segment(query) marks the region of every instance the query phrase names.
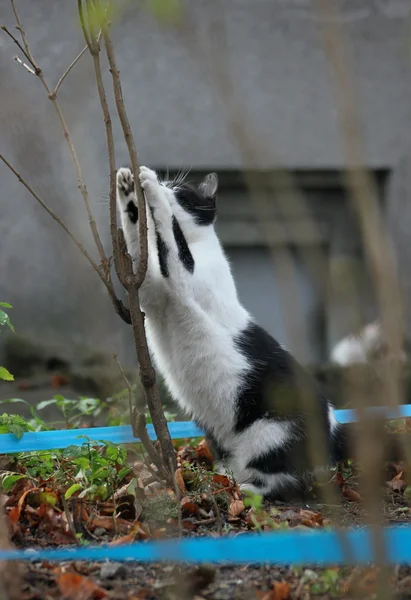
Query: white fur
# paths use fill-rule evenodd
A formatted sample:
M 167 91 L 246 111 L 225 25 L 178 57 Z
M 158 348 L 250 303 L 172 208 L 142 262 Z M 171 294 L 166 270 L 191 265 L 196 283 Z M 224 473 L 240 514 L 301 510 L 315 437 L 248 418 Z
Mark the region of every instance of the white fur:
M 368 362 L 369 353 L 378 348 L 382 338 L 381 329 L 378 323 L 371 323 L 364 327 L 359 335 L 352 334 L 339 341 L 333 349 L 331 355 L 331 361 L 342 366 L 347 366 L 351 364 L 359 364 Z

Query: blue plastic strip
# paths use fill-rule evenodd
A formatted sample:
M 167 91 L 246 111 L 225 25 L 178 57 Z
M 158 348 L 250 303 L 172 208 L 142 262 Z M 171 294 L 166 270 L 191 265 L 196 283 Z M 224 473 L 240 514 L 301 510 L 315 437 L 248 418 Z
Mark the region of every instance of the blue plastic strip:
M 103 440 L 112 442 L 116 444 L 135 443 L 140 440 L 134 437 L 131 426 L 116 426 L 114 427 L 103 427 L 37 432 L 27 432 L 19 439 L 13 434 L 0 434 L 0 454 L 58 449 L 67 447 L 71 445 L 81 445 L 86 441 L 85 436 L 96 442 Z M 168 423 L 171 436 L 174 439 L 180 439 L 203 436 L 203 432 L 193 423 L 189 421 L 173 422 Z M 153 425 L 147 424 L 147 430 L 149 437 L 153 440 L 157 439 L 154 430 Z
M 390 409 L 386 407 L 373 407 L 366 410 L 379 414 L 383 417 L 390 419 L 396 419 L 400 418 L 411 417 L 411 405 L 402 405 L 394 409 Z M 349 423 L 354 422 L 358 420 L 357 415 L 355 410 L 351 409 L 347 409 L 345 410 L 335 410 L 334 414 L 338 422 L 342 423 Z
M 163 561 L 195 563 L 268 564 L 307 564 L 311 565 L 358 564 L 366 564 L 375 560 L 369 529 L 351 530 L 344 534 L 345 543 L 343 547 L 339 534 L 331 531 L 311 532 L 291 531 L 256 534 L 246 534 L 216 538 L 207 537 L 190 539 L 137 543 L 121 546 L 107 546 L 60 549 L 0 550 L 0 560 L 32 560 L 65 561 L 76 560 L 99 561 L 108 560 L 125 562 L 130 561 L 155 562 Z M 411 563 L 411 525 L 403 527 L 391 527 L 384 529 L 384 534 L 387 562 L 393 564 Z M 348 543 L 349 553 L 343 550 Z
M 41 451 L 65 448 L 71 445 L 83 445 L 86 436 L 96 442 L 100 440 L 110 441 L 116 444 L 135 443 L 139 440 L 133 436 L 131 426 L 118 426 L 114 427 L 102 427 L 78 429 L 37 432 L 26 432 L 19 440 L 14 434 L 0 434 L 0 454 L 6 454 L 22 452 Z M 181 439 L 199 437 L 204 435 L 203 431 L 190 421 L 172 422 L 168 424 L 172 439 Z M 394 411 L 384 407 L 371 408 L 367 410 L 381 412 L 388 419 L 411 417 L 411 405 L 401 405 Z M 341 423 L 348 423 L 357 421 L 356 410 L 335 410 L 335 417 Z M 149 437 L 154 440 L 156 436 L 152 425 L 148 424 L 147 429 Z

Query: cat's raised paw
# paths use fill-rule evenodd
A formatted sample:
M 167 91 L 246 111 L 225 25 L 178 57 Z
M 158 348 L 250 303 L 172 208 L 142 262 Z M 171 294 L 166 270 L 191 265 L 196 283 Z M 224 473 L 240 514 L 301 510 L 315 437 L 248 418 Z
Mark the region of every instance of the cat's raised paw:
M 153 184 L 158 184 L 158 178 L 156 172 L 149 168 L 144 166 L 141 166 L 139 176 L 140 182 L 144 190 L 148 185 Z
M 129 168 L 123 167 L 118 170 L 117 175 L 117 185 L 118 191 L 122 194 L 127 197 L 132 193 L 133 193 L 135 188 L 133 174 Z

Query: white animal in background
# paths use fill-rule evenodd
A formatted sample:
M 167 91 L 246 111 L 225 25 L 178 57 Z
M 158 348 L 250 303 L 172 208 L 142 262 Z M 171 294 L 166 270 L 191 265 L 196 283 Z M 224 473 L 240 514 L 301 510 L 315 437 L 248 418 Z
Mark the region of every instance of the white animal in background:
M 380 355 L 385 353 L 385 343 L 381 325 L 377 322 L 368 323 L 358 334 L 351 334 L 343 338 L 336 344 L 331 353 L 331 362 L 343 366 L 347 366 L 355 364 L 364 364 L 368 362 L 371 357 Z M 400 356 L 400 360 L 406 361 L 406 355 L 403 351 Z
M 331 362 L 335 363 L 341 366 L 347 366 L 353 364 L 359 364 L 368 362 L 370 353 L 379 348 L 382 340 L 381 329 L 379 323 L 375 322 L 367 325 L 357 334 L 351 334 L 343 338 L 336 344 L 331 353 Z

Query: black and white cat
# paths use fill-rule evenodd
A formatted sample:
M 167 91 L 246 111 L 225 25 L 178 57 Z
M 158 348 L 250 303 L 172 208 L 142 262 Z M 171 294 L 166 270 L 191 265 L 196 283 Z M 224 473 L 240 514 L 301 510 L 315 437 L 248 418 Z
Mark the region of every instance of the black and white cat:
M 160 182 L 155 172 L 145 167 L 140 167 L 140 179 L 148 207 L 148 271 L 140 292 L 141 306 L 145 313 L 149 346 L 157 366 L 174 398 L 205 431 L 217 457 L 234 475 L 241 487 L 264 495 L 281 497 L 284 492 L 301 488 L 307 472 L 312 471 L 307 443 L 307 417 L 315 413 L 319 416 L 326 446 L 324 450 L 330 464 L 342 458 L 344 451 L 344 435 L 334 416 L 331 404 L 316 390 L 314 382 L 283 347 L 256 323 L 239 301 L 230 267 L 215 231 L 217 180 L 216 174 L 209 174 L 198 187 L 182 183 Z M 137 266 L 139 257 L 138 212 L 134 183 L 131 171 L 123 167 L 117 173 L 117 198 L 128 251 Z M 308 396 L 315 401 L 307 404 Z

